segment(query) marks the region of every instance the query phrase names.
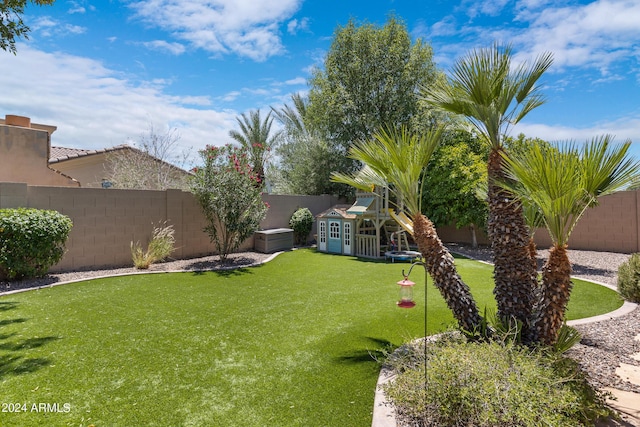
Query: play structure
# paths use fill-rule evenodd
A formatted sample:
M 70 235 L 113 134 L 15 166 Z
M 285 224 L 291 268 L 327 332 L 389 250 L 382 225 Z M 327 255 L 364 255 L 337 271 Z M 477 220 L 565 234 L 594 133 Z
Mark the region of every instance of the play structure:
M 385 258 L 392 261 L 403 260 L 414 260 L 420 257 L 420 252 L 411 251 L 408 232 L 412 232 L 412 222 L 404 213 L 396 214 L 393 209 L 389 207 L 389 197 L 388 190 L 376 187 L 372 193 L 357 192 L 355 204 L 349 205 L 336 205 L 316 216 L 317 226 L 317 249 L 321 252 L 349 255 L 368 258 Z

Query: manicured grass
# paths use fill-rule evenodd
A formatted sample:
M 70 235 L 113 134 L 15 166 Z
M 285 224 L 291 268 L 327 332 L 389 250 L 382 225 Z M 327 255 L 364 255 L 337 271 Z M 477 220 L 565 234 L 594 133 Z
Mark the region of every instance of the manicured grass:
M 0 426 L 82 425 L 109 426 L 362 426 L 370 424 L 374 390 L 380 365 L 372 358 L 424 333 L 423 272 L 417 266 L 410 277 L 416 284 L 417 307 L 409 311 L 395 307 L 401 271 L 410 265 L 369 262 L 349 257 L 319 254 L 310 249 L 285 253 L 263 266 L 224 272 L 139 275 L 87 281 L 0 298 L 0 404 L 26 404 L 22 413 L 0 412 Z M 569 308 L 569 318 L 590 316 L 618 308 L 622 303 L 613 291 L 582 281 L 576 285 Z M 471 261 L 457 260 L 462 275 L 471 287 L 479 305 L 493 307 L 490 266 Z M 445 329 L 454 320 L 432 284 L 428 285 L 429 334 Z

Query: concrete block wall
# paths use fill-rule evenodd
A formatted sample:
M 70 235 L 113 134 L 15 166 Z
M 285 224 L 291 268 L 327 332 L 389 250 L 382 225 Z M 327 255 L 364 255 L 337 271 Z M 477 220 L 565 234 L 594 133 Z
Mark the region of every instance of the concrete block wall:
M 574 229 L 569 240 L 569 248 L 573 249 L 627 253 L 640 252 L 640 199 L 638 191 L 625 191 L 606 196 L 600 198 L 598 206 L 587 210 Z M 457 230 L 452 226 L 438 228 L 438 234 L 443 242 L 471 243 L 470 233 L 467 227 Z M 536 245 L 540 248 L 549 248 L 552 243 L 547 230 L 541 227 L 535 234 Z M 489 241 L 484 233 L 478 233 L 478 242 L 482 244 Z
M 173 258 L 182 259 L 214 254 L 214 247 L 204 229 L 206 221 L 199 205 L 191 193 L 178 190 L 156 191 L 32 186 L 22 183 L 0 183 L 0 208 L 13 208 L 24 207 L 54 210 L 69 216 L 74 223 L 66 246 L 67 251 L 60 263 L 53 267 L 52 271 L 76 270 L 114 266 L 128 266 L 132 264 L 130 246 L 132 241 L 146 245 L 151 237 L 153 226 L 166 222 L 175 227 L 176 251 L 172 254 Z M 315 215 L 336 203 L 336 199 L 328 196 L 281 196 L 263 195 L 264 199 L 272 206 L 261 225 L 262 229 L 287 227 L 290 216 L 298 207 L 307 206 Z M 253 248 L 253 238 L 249 238 L 240 248 L 244 250 Z

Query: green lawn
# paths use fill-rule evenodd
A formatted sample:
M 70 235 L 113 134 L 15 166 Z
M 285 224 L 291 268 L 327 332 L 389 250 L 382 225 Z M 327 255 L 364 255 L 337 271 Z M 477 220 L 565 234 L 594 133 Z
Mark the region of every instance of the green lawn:
M 285 253 L 263 266 L 224 272 L 137 275 L 96 280 L 0 297 L 0 426 L 227 426 L 370 426 L 374 390 L 380 366 L 373 359 L 383 348 L 393 348 L 424 333 L 423 270 L 416 267 L 411 276 L 416 285 L 417 308 L 409 310 L 396 308 L 397 283 L 408 264 L 368 262 L 349 257 L 320 254 L 308 249 Z M 577 281 L 567 315 L 573 319 L 611 311 L 623 303 L 613 291 L 593 284 Z M 494 307 L 491 285 L 491 266 L 463 259 L 456 261 L 480 306 Z M 432 284 L 428 287 L 428 333 L 440 332 L 454 321 Z M 27 412 L 15 413 L 16 404 Z

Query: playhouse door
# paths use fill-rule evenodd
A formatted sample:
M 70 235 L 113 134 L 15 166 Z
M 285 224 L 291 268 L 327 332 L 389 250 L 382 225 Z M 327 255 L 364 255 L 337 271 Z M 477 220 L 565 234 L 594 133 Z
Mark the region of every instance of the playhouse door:
M 318 250 L 322 252 L 326 252 L 327 250 L 327 223 L 325 220 L 321 220 L 319 221 L 318 222 L 318 240 L 317 244 L 318 246 Z
M 346 255 L 352 255 L 352 244 L 351 246 L 352 239 L 351 222 L 346 221 L 344 222 L 343 233 L 344 244 L 343 247 L 343 253 Z
M 327 251 L 333 253 L 342 253 L 341 230 L 341 222 L 338 220 L 329 220 L 328 223 L 329 232 L 328 235 L 328 247 Z

